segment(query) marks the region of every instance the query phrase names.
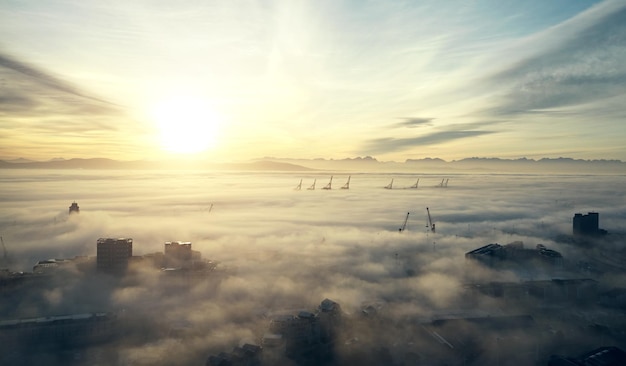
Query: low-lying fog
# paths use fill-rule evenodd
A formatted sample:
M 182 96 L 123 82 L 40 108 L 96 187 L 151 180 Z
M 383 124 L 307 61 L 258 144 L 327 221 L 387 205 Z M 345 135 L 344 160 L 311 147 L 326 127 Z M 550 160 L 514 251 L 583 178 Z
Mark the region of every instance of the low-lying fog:
M 76 304 L 88 300 L 80 294 L 93 292 L 88 285 L 69 282 L 41 298 L 50 303 L 44 316 L 81 311 L 112 311 L 145 307 L 172 309 L 162 314 L 165 318 L 203 324 L 213 330 L 190 347 L 209 349 L 207 345 L 254 338 L 255 330 L 246 325 L 249 317 L 264 311 L 315 306 L 326 297 L 338 302 L 346 312 L 353 312 L 365 301 L 405 302 L 394 311 L 410 315 L 459 306 L 462 302 L 455 289 L 467 280 L 464 252 L 488 244 L 522 241 L 529 249 L 540 243 L 558 251 L 567 259 L 572 248 L 554 239 L 571 233 L 573 213 L 600 212 L 600 226 L 612 233 L 624 232 L 626 201 L 623 176 L 479 175 L 413 175 L 333 173 L 332 190 L 321 189 L 330 181 L 331 173 L 322 172 L 292 173 L 252 173 L 4 170 L 0 179 L 0 230 L 13 270 L 30 271 L 38 260 L 96 254 L 96 239 L 103 237 L 133 237 L 133 255 L 162 252 L 164 241 L 189 241 L 202 256 L 238 271 L 223 281 L 215 291 L 199 287 L 178 298 L 148 292 L 137 285 L 115 289 L 92 310 Z M 500 273 L 499 279 L 522 280 L 524 273 Z M 125 351 L 130 359 L 149 350 L 131 347 Z M 68 216 L 68 208 L 74 200 L 80 205 L 80 214 Z M 435 234 L 427 229 L 427 206 L 436 226 Z M 405 232 L 398 232 L 409 212 Z M 351 174 L 349 190 L 341 188 Z M 448 187 L 437 187 L 443 179 L 448 179 Z M 472 274 L 489 278 L 490 272 Z M 302 190 L 294 190 L 302 178 Z M 393 179 L 393 189 L 384 189 Z M 316 179 L 316 190 L 308 189 Z M 419 180 L 418 189 L 410 188 Z
M 258 173 L 233 173 L 4 170 L 0 182 L 0 231 L 10 256 L 17 262 L 16 269 L 29 270 L 36 260 L 95 254 L 97 237 L 130 237 L 134 239 L 133 253 L 139 255 L 163 250 L 163 242 L 173 240 L 192 241 L 194 250 L 222 262 L 240 265 L 270 254 L 276 259 L 264 264 L 268 272 L 279 276 L 282 271 L 273 271 L 277 257 L 288 257 L 291 264 L 300 259 L 314 261 L 316 266 L 370 266 L 397 252 L 431 252 L 436 242 L 437 258 L 459 259 L 467 250 L 492 242 L 502 243 L 519 240 L 529 244 L 543 243 L 553 247 L 552 239 L 559 234 L 571 234 L 572 215 L 577 212 L 596 211 L 600 213 L 600 226 L 613 232 L 623 230 L 626 207 L 623 176 L 471 175 L 398 175 L 352 174 L 349 190 L 341 189 L 350 173 L 334 174 L 332 190 L 321 189 L 330 181 L 329 173 Z M 428 234 L 426 206 L 430 208 L 437 234 Z M 68 217 L 68 207 L 74 200 L 80 205 L 80 216 Z M 405 233 L 397 233 L 410 211 Z M 447 188 L 437 188 L 443 178 L 449 179 Z M 294 190 L 302 178 L 302 191 Z M 384 189 L 393 178 L 393 189 Z M 308 189 L 316 178 L 316 190 Z M 418 189 L 409 189 L 418 180 Z

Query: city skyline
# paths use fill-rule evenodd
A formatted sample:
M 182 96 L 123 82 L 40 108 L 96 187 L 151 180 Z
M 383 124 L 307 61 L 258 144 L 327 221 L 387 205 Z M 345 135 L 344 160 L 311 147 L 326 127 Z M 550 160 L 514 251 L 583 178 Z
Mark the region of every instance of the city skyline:
M 596 1 L 515 2 L 471 1 L 404 3 L 387 2 L 277 3 L 244 2 L 171 4 L 146 2 L 101 4 L 97 2 L 13 3 L 0 5 L 0 32 L 6 36 L 0 43 L 0 159 L 103 158 L 134 160 L 177 158 L 231 161 L 271 156 L 307 159 L 368 156 L 395 161 L 435 157 L 450 161 L 468 157 L 614 159 L 626 161 L 626 133 L 621 124 L 626 114 L 622 101 L 626 92 L 626 52 L 621 40 L 626 34 L 626 5 L 620 1 Z

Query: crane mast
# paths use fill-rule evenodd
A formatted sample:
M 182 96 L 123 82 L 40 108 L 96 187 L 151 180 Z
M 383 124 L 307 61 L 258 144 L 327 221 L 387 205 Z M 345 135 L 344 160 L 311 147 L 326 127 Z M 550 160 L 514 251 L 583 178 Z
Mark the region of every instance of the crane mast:
M 0 242 L 2 246 L 3 252 L 3 260 L 4 264 L 7 264 L 8 262 L 8 255 L 7 250 L 2 237 L 0 235 Z
M 341 187 L 341 189 L 349 189 L 349 187 L 351 176 L 349 176 L 347 181 L 344 186 Z
M 427 209 L 426 207 L 428 219 L 428 223 L 427 227 L 431 230 L 430 231 L 434 233 L 435 231 L 435 225 L 432 221 L 431 215 L 430 214 L 428 206 Z
M 329 183 L 321 189 L 327 190 L 331 190 L 332 188 L 332 184 L 333 176 L 331 176 L 330 179 Z
M 407 223 L 409 216 L 410 213 L 408 211 L 407 214 L 402 226 L 399 228 L 399 232 L 401 232 L 405 231 Z

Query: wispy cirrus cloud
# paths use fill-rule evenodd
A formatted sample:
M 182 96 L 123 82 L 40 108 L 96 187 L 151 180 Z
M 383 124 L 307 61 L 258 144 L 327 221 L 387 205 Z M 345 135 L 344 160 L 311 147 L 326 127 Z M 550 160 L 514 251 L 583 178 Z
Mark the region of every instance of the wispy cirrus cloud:
M 91 96 L 66 82 L 51 75 L 45 72 L 20 61 L 14 59 L 6 55 L 0 54 L 0 70 L 4 69 L 18 73 L 26 77 L 37 84 L 41 88 L 46 87 L 59 92 L 102 103 L 110 104 L 110 103 L 98 98 Z M 6 87 L 10 88 L 12 76 L 4 75 L 4 82 Z
M 394 126 L 399 127 L 407 127 L 411 128 L 425 126 L 430 126 L 435 119 L 436 118 L 429 118 L 411 117 L 408 117 L 404 118 L 400 118 L 404 121 L 394 124 Z
M 609 3 L 605 7 L 564 24 L 533 40 L 532 44 L 548 44 L 540 52 L 528 57 L 489 77 L 486 84 L 492 87 L 505 85 L 502 95 L 486 113 L 497 116 L 512 116 L 545 110 L 550 113 L 550 109 L 596 103 L 618 96 L 626 96 L 626 51 L 623 46 L 626 35 L 626 4 Z
M 456 140 L 486 135 L 494 133 L 496 131 L 482 131 L 460 130 L 450 130 L 448 131 L 441 131 L 415 137 L 403 138 L 397 138 L 393 137 L 373 139 L 367 142 L 363 148 L 363 151 L 369 154 L 379 154 L 402 151 L 407 149 L 444 143 Z
M 0 118 L 11 122 L 3 124 L 0 136 L 0 155 L 11 156 L 11 152 L 21 149 L 26 153 L 43 158 L 60 153 L 51 152 L 60 145 L 66 148 L 87 149 L 96 145 L 104 145 L 115 151 L 124 152 L 127 145 L 124 137 L 118 135 L 123 129 L 132 130 L 137 128 L 127 117 L 123 108 L 100 98 L 44 70 L 12 57 L 0 53 Z

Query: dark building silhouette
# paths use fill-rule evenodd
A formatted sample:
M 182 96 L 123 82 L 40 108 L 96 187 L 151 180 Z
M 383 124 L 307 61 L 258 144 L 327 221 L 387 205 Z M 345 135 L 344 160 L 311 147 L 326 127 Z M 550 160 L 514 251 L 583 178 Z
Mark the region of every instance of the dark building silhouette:
M 517 282 L 504 282 L 494 281 L 486 283 L 476 283 L 464 285 L 466 301 L 472 301 L 476 299 L 481 295 L 502 299 L 505 304 L 525 306 L 538 306 L 550 304 L 555 304 L 582 305 L 596 302 L 597 296 L 598 284 L 596 280 L 585 278 L 578 279 L 564 279 L 536 280 Z
M 565 357 L 557 355 L 552 355 L 547 365 L 551 366 L 621 366 L 626 365 L 626 352 L 617 347 L 611 346 L 609 347 L 603 347 L 595 349 L 580 356 L 575 358 Z
M 97 240 L 97 269 L 100 271 L 113 274 L 121 274 L 125 272 L 128 267 L 128 263 L 132 256 L 132 238 L 101 238 Z
M 561 254 L 554 250 L 546 248 L 544 244 L 537 244 L 535 249 L 525 249 L 522 241 L 517 241 L 505 245 L 501 245 L 496 243 L 487 245 L 473 250 L 465 254 L 466 259 L 475 260 L 487 266 L 492 267 L 504 261 L 510 261 L 525 262 L 535 260 L 539 263 L 555 267 L 559 267 L 563 265 L 563 258 Z
M 261 358 L 263 349 L 260 346 L 247 343 L 240 347 L 239 346 L 235 347 L 231 353 L 221 352 L 217 355 L 210 355 L 205 364 L 207 366 L 260 366 L 262 362 Z
M 172 268 L 190 268 L 192 264 L 193 255 L 191 242 L 174 241 L 170 242 L 169 241 L 164 243 L 164 251 L 165 267 Z
M 75 202 L 73 202 L 69 208 L 69 214 L 78 214 L 80 211 L 80 209 L 77 203 Z
M 315 365 L 328 363 L 334 356 L 334 351 L 337 329 L 341 321 L 341 308 L 339 304 L 329 299 L 324 299 L 316 311 L 312 312 L 301 310 L 295 316 L 292 312 L 270 315 L 270 322 L 267 333 L 263 336 L 262 343 L 264 347 L 274 354 L 278 351 L 282 350 L 285 356 L 293 360 L 298 364 L 304 364 Z
M 56 344 L 70 346 L 88 345 L 105 341 L 115 334 L 117 327 L 117 315 L 112 313 L 87 313 L 68 315 L 4 320 L 0 321 L 0 339 L 4 346 L 9 346 L 15 352 L 28 352 L 33 350 L 28 348 L 35 344 L 39 347 Z
M 576 213 L 573 218 L 573 235 L 586 235 L 590 236 L 606 234 L 606 231 L 599 228 L 599 213 L 593 212 L 589 212 L 588 214 L 584 215 L 580 213 Z

